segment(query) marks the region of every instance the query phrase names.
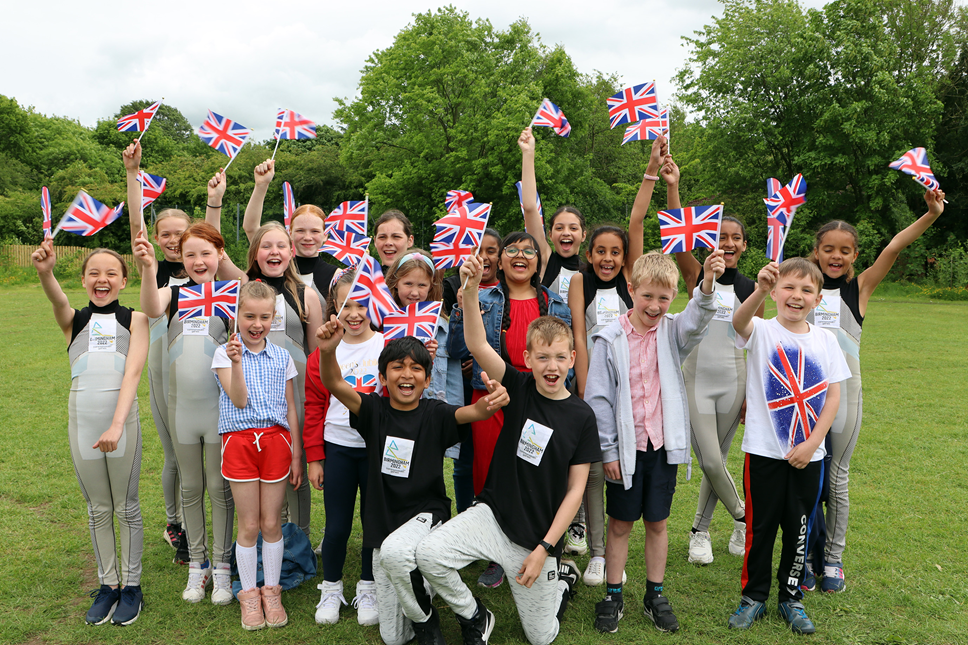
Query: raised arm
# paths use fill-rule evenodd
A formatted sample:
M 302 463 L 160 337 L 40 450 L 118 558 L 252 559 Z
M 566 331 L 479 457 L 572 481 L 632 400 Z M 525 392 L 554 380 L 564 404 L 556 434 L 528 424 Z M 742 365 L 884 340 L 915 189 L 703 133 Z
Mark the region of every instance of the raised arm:
M 134 254 L 142 279 L 140 291 L 140 305 L 143 312 L 150 317 L 154 318 L 159 317 L 166 313 L 170 304 L 171 292 L 168 288 L 158 289 L 156 280 L 157 264 L 153 247 L 148 240 L 143 231 L 139 231 L 136 237 L 134 248 Z
M 531 126 L 523 130 L 518 140 L 518 145 L 522 152 L 522 173 L 521 180 L 522 186 L 521 197 L 524 207 L 525 230 L 534 237 L 537 241 L 542 260 L 542 275 L 548 264 L 552 249 L 548 242 L 541 216 L 536 204 L 537 196 L 535 169 L 535 146 L 536 142 Z
M 125 424 L 134 402 L 147 356 L 150 340 L 148 318 L 142 312 L 132 312 L 130 332 L 130 341 L 124 367 L 124 374 L 120 388 L 117 404 L 109 427 L 92 447 L 106 453 L 115 451 L 123 433 Z
M 227 186 L 225 170 L 220 168 L 210 180 L 207 185 L 207 200 L 205 222 L 216 228 L 216 230 L 221 231 L 221 217 L 224 194 Z
M 44 240 L 39 248 L 32 254 L 31 258 L 46 296 L 52 305 L 55 320 L 69 343 L 72 329 L 74 314 L 67 297 L 53 274 L 53 269 L 56 263 L 56 257 L 51 240 Z
M 252 194 L 246 207 L 243 222 L 243 228 L 250 243 L 261 225 L 261 221 L 266 193 L 274 175 L 274 160 L 268 160 L 255 167 L 254 172 L 255 183 Z
M 509 403 L 509 396 L 506 389 L 497 380 L 488 378 L 486 372 L 482 371 L 481 378 L 488 392 L 487 396 L 481 398 L 474 404 L 461 407 L 455 412 L 455 417 L 458 424 L 466 424 L 490 418 L 496 411 Z
M 345 331 L 340 321 L 333 314 L 328 321 L 319 327 L 316 334 L 320 358 L 320 375 L 323 385 L 327 388 L 331 395 L 336 397 L 352 414 L 358 414 L 361 407 L 361 397 L 343 378 L 336 357 L 336 349 L 343 337 Z
M 668 150 L 668 144 L 665 137 L 659 136 L 653 143 L 645 174 L 636 197 L 631 211 L 628 231 L 630 247 L 625 260 L 625 270 L 626 276 L 631 276 L 632 268 L 636 260 L 643 254 L 644 246 L 644 221 L 648 212 L 655 183 L 655 179 L 648 179 L 644 177 L 658 177 L 665 156 Z
M 751 336 L 753 329 L 753 318 L 756 312 L 761 309 L 767 296 L 777 282 L 779 275 L 779 265 L 775 262 L 770 262 L 758 272 L 756 288 L 752 294 L 734 311 L 732 324 L 736 333 L 746 340 Z
M 584 290 L 583 286 L 584 276 L 580 271 L 571 278 L 568 294 L 568 306 L 571 313 L 571 319 L 576 355 L 574 369 L 575 369 L 577 393 L 580 398 L 584 399 L 585 388 L 589 363 L 587 342 L 586 335 Z
M 483 371 L 489 374 L 499 382 L 503 382 L 506 366 L 504 361 L 488 343 L 481 313 L 478 293 L 478 289 L 483 272 L 482 264 L 476 255 L 471 255 L 466 259 L 460 269 L 461 280 L 467 280 L 463 295 L 463 311 L 465 340 L 468 349 Z
M 138 176 L 142 154 L 142 146 L 136 139 L 122 153 L 126 176 L 126 186 L 131 246 L 133 251 L 135 246 L 135 238 L 144 225 L 141 206 L 143 188 Z

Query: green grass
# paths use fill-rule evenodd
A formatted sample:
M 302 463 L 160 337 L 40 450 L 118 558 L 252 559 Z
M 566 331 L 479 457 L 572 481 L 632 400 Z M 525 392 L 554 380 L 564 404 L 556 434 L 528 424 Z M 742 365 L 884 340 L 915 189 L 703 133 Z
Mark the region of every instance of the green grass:
M 845 558 L 848 590 L 837 595 L 808 594 L 806 607 L 819 629 L 810 642 L 856 644 L 962 644 L 968 642 L 968 554 L 963 533 L 968 521 L 968 448 L 964 436 L 968 423 L 968 388 L 965 377 L 967 303 L 936 303 L 904 293 L 904 289 L 880 289 L 870 304 L 863 342 L 865 417 L 861 437 L 852 461 L 850 530 Z M 180 599 L 188 569 L 171 564 L 172 551 L 162 539 L 164 512 L 160 484 L 162 454 L 147 405 L 147 376 L 139 393 L 144 439 L 141 497 L 146 531 L 143 585 L 147 606 L 138 622 L 129 628 L 87 627 L 82 618 L 91 601 L 85 594 L 97 586 L 85 507 L 72 469 L 66 435 L 69 370 L 64 344 L 41 290 L 35 285 L 6 287 L 0 293 L 0 307 L 9 314 L 0 355 L 0 422 L 5 442 L 0 454 L 0 537 L 9 555 L 0 561 L 0 643 L 304 643 L 380 643 L 378 629 L 357 626 L 353 611 L 345 611 L 339 625 L 320 629 L 312 619 L 319 593 L 311 582 L 283 595 L 291 623 L 283 629 L 247 634 L 240 627 L 238 606 L 189 605 Z M 602 638 L 592 627 L 594 608 L 603 591 L 581 586 L 556 642 L 566 644 L 649 642 L 688 643 L 801 643 L 786 629 L 771 600 L 766 618 L 745 635 L 727 631 L 724 622 L 739 601 L 741 561 L 726 552 L 732 520 L 718 509 L 711 528 L 715 561 L 702 569 L 686 563 L 688 530 L 694 514 L 700 479 L 698 468 L 689 482 L 682 467 L 672 509 L 666 589 L 683 627 L 676 635 L 658 635 L 639 611 L 645 583 L 641 526 L 633 534 L 627 588 L 634 596 L 617 635 Z M 507 587 L 486 590 L 473 586 L 498 618 L 494 644 L 525 642 Z M 360 530 L 353 535 L 344 578 L 351 598 L 359 572 Z M 314 493 L 313 538 L 318 541 L 324 520 L 321 494 Z M 461 643 L 457 624 L 445 608 L 442 623 L 449 643 Z M 729 468 L 738 479 L 741 468 L 740 437 L 735 438 Z M 464 579 L 473 584 L 482 565 L 466 568 Z M 74 306 L 84 305 L 83 291 L 69 291 Z M 137 294 L 130 287 L 121 302 L 133 305 Z M 588 556 L 577 559 L 583 569 Z

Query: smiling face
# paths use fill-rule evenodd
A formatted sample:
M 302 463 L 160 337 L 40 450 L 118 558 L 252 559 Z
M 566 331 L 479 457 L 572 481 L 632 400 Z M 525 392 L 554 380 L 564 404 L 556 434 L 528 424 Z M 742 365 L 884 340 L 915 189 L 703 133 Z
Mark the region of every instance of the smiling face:
M 586 258 L 591 265 L 596 275 L 603 281 L 610 281 L 616 277 L 624 265 L 625 255 L 623 242 L 620 236 L 614 233 L 606 232 L 596 236 L 592 245 L 586 254 Z
M 380 257 L 381 263 L 385 266 L 390 266 L 399 255 L 403 253 L 413 245 L 413 235 L 407 236 L 405 232 L 403 223 L 397 219 L 389 219 L 380 225 L 376 232 L 374 243 Z
M 190 279 L 197 284 L 214 281 L 221 257 L 221 252 L 210 242 L 200 237 L 191 236 L 181 244 L 181 257 L 186 271 Z
M 294 218 L 291 223 L 291 235 L 296 255 L 300 257 L 316 257 L 325 239 L 323 231 L 323 221 L 313 214 L 305 213 Z
M 159 245 L 166 260 L 170 262 L 179 262 L 181 258 L 179 250 L 179 243 L 182 235 L 188 227 L 188 223 L 180 217 L 171 216 L 157 221 L 155 226 L 156 230 L 154 237 L 155 242 Z
M 263 276 L 271 278 L 279 277 L 283 275 L 290 262 L 292 255 L 289 237 L 283 230 L 272 229 L 265 232 L 260 240 L 256 258 L 260 270 Z
M 251 351 L 258 352 L 264 347 L 265 339 L 270 330 L 275 312 L 275 301 L 271 299 L 255 298 L 247 298 L 242 303 L 239 310 L 238 327 L 242 341 Z
M 350 284 L 343 284 L 338 287 L 336 299 L 337 311 L 342 307 L 342 312 L 339 317 L 345 329 L 344 341 L 351 344 L 361 343 L 371 339 L 374 333 L 370 326 L 370 322 L 367 316 L 367 309 L 356 301 L 350 300 L 343 305 L 350 290 Z
M 395 285 L 396 295 L 401 306 L 405 307 L 411 304 L 427 301 L 432 284 L 432 278 L 428 275 L 428 271 L 417 266 L 413 268 L 406 273 L 400 275 Z M 403 262 L 404 266 L 410 262 Z
M 505 248 L 500 257 L 499 265 L 507 281 L 519 284 L 529 283 L 532 277 L 536 273 L 538 262 L 537 252 L 529 240 L 522 240 L 508 244 Z M 525 253 L 530 253 L 530 258 L 526 257 Z
M 126 280 L 122 266 L 118 259 L 107 253 L 98 253 L 88 258 L 82 277 L 82 283 L 92 303 L 97 306 L 105 306 L 118 299 L 119 291 L 126 286 Z
M 808 329 L 805 321 L 808 314 L 820 303 L 822 296 L 819 286 L 811 276 L 789 273 L 779 277 L 771 293 L 773 299 L 777 305 L 777 320 L 784 328 L 796 333 L 805 333 Z
M 856 247 L 854 237 L 847 230 L 831 230 L 824 234 L 814 253 L 817 262 L 823 274 L 831 278 L 838 278 L 847 274 L 858 255 L 858 251 Z
M 390 399 L 392 407 L 399 410 L 411 410 L 417 407 L 423 392 L 429 384 L 430 376 L 425 370 L 423 366 L 416 362 L 408 355 L 399 360 L 388 362 L 386 370 L 386 375 L 380 374 L 379 379 Z
M 524 352 L 525 363 L 532 371 L 539 393 L 548 398 L 555 399 L 567 398 L 569 393 L 565 386 L 565 380 L 569 371 L 574 365 L 576 353 L 570 349 L 568 339 L 559 336 L 549 344 L 545 343 L 543 338 L 536 338 L 531 349 Z
M 633 326 L 640 331 L 650 329 L 658 325 L 662 318 L 668 311 L 677 293 L 675 289 L 663 286 L 655 282 L 649 281 L 644 281 L 635 288 L 629 283 L 629 289 L 632 296 L 633 306 L 629 316 Z
M 567 211 L 563 211 L 555 217 L 552 225 L 550 238 L 555 250 L 561 257 L 570 257 L 578 254 L 581 243 L 585 240 L 586 234 L 582 229 L 581 222 L 577 215 Z
M 721 230 L 719 244 L 719 249 L 724 250 L 724 257 L 727 268 L 736 268 L 738 261 L 742 254 L 747 249 L 747 244 L 744 240 L 742 227 L 737 223 L 729 221 L 724 221 L 721 226 Z
M 497 279 L 497 273 L 500 256 L 500 240 L 490 235 L 484 235 L 478 256 L 482 263 L 483 267 L 483 273 L 481 283 L 488 284 L 495 282 Z

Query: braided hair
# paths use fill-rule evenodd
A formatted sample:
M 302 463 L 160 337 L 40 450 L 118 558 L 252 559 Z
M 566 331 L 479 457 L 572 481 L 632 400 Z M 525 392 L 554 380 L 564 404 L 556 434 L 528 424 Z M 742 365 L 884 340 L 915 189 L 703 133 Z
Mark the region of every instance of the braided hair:
M 540 279 L 542 263 L 541 254 L 537 250 L 537 243 L 534 237 L 526 232 L 517 231 L 509 234 L 503 239 L 501 246 L 502 252 L 509 245 L 528 241 L 536 252 L 536 269 L 530 279 L 530 284 L 536 293 L 540 317 L 548 314 L 548 296 L 543 291 Z M 510 310 L 510 295 L 504 271 L 499 266 L 497 275 L 503 296 L 503 311 L 501 325 L 500 347 L 502 359 L 510 361 L 506 345 L 506 333 L 511 325 Z

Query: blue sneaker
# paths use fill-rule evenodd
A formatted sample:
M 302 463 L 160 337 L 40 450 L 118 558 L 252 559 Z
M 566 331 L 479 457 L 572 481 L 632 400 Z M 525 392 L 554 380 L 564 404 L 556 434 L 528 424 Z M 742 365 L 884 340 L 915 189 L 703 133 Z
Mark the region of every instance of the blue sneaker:
M 816 576 L 812 569 L 812 566 L 808 563 L 805 568 L 805 574 L 800 586 L 801 591 L 806 592 L 811 592 L 816 590 L 817 584 Z
M 129 625 L 136 621 L 144 605 L 143 596 L 140 586 L 134 586 L 130 585 L 125 587 L 121 590 L 119 603 L 112 619 L 112 623 L 116 625 Z
M 728 620 L 728 627 L 732 629 L 738 629 L 745 630 L 750 628 L 756 620 L 763 618 L 765 611 L 765 603 L 753 600 L 744 595 L 737 610 L 732 614 Z
M 118 605 L 120 597 L 120 590 L 106 585 L 102 585 L 99 589 L 91 592 L 90 596 L 95 599 L 94 602 L 86 615 L 86 623 L 93 625 L 100 625 L 109 621 L 114 613 Z
M 478 585 L 489 588 L 497 588 L 504 582 L 504 571 L 500 564 L 492 561 L 488 565 L 484 572 L 481 573 L 478 580 Z
M 792 631 L 799 634 L 811 634 L 816 631 L 814 625 L 805 612 L 803 604 L 797 601 L 787 601 L 778 603 L 778 609 L 780 614 L 790 626 Z
M 843 565 L 840 561 L 835 563 L 825 563 L 824 570 L 824 576 L 821 585 L 822 592 L 834 593 L 843 591 L 845 588 L 845 579 Z

